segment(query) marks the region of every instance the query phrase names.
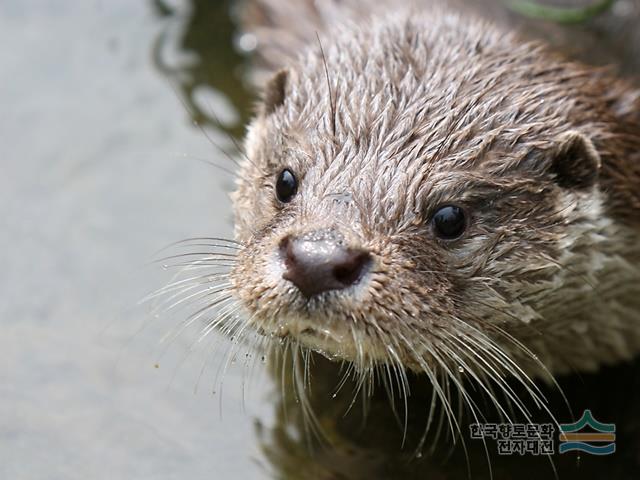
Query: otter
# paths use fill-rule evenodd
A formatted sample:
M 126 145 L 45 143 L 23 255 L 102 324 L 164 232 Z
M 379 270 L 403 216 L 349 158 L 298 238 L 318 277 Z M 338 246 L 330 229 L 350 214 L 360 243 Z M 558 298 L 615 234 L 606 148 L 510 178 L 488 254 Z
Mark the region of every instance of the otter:
M 274 25 L 255 30 L 263 56 L 269 57 L 261 102 L 246 134 L 245 152 L 233 197 L 236 241 L 230 275 L 231 293 L 244 312 L 233 324 L 342 362 L 365 378 L 382 369 L 398 379 L 407 370 L 427 375 L 443 400 L 450 385 L 464 389 L 463 378 L 491 392 L 486 383 L 493 382 L 509 395 L 508 377 L 532 386 L 534 379 L 580 371 L 584 372 L 631 359 L 640 352 L 640 94 L 634 85 L 605 69 L 570 60 L 538 41 L 530 40 L 469 10 L 427 0 L 399 6 L 390 1 L 299 2 L 300 21 L 278 23 L 292 5 L 280 0 L 262 0 Z

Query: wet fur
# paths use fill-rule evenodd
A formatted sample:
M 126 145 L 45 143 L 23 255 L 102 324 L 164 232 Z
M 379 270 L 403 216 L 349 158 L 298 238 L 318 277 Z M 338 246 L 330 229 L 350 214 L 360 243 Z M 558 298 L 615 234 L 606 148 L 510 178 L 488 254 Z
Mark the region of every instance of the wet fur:
M 261 104 L 249 128 L 235 194 L 236 240 L 209 238 L 187 240 L 186 247 L 196 250 L 169 259 L 186 270 L 176 281 L 153 295 L 168 309 L 189 304 L 194 310 L 177 332 L 211 315 L 198 341 L 219 329 L 237 342 L 251 337 L 253 346 L 270 346 L 290 376 L 310 428 L 318 427 L 307 393 L 313 349 L 344 365 L 340 386 L 350 377 L 366 398 L 378 384 L 405 404 L 404 428 L 406 432 L 410 370 L 427 377 L 434 386 L 426 428 L 460 433 L 458 398 L 476 422 L 483 414 L 472 393 L 482 393 L 504 419 L 531 418 L 525 395 L 553 416 L 535 379 L 576 371 L 590 371 L 634 357 L 640 349 L 640 95 L 631 85 L 605 70 L 571 62 L 539 45 L 463 11 L 421 6 L 385 12 L 386 2 L 320 2 L 327 8 L 321 15 L 310 2 L 295 2 L 308 16 L 297 23 L 283 22 L 291 12 L 277 16 L 280 0 L 259 0 L 271 7 L 270 26 L 262 31 L 260 53 L 273 52 Z M 283 277 L 277 245 L 284 236 L 327 228 L 339 229 L 348 244 L 372 251 L 373 271 L 358 286 L 306 300 Z M 436 239 L 429 222 L 435 208 L 448 202 L 464 206 L 471 216 L 465 236 L 449 243 Z M 274 185 L 279 170 L 290 167 L 301 181 L 298 196 L 285 206 L 275 200 Z M 435 404 L 440 404 L 440 418 L 433 416 Z M 317 27 L 311 37 L 304 25 Z

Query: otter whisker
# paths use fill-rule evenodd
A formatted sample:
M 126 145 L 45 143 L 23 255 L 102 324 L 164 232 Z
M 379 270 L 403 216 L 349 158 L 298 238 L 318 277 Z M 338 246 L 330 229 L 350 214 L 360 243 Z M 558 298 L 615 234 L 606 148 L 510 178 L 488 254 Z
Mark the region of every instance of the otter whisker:
M 500 377 L 495 375 L 495 371 L 480 355 L 476 354 L 474 359 L 462 344 L 460 351 L 471 361 L 485 373 L 487 374 L 489 378 L 498 384 L 507 396 L 507 398 L 514 401 L 517 409 L 524 415 L 526 421 L 530 423 L 531 421 L 531 415 L 525 407 L 524 404 L 508 385 Z M 500 403 L 494 395 L 490 392 L 490 397 L 495 406 L 502 412 L 510 423 L 514 422 L 504 411 Z M 469 372 L 482 388 L 486 388 L 485 382 L 476 376 L 472 369 L 469 369 Z
M 229 248 L 234 248 L 240 249 L 244 248 L 244 244 L 241 242 L 232 238 L 218 237 L 201 236 L 199 237 L 191 237 L 180 240 L 169 244 L 158 251 L 157 253 L 161 253 L 163 251 L 174 247 L 193 242 L 217 242 L 213 245 L 225 245 Z
M 176 292 L 184 288 L 196 285 L 202 286 L 207 285 L 212 286 L 229 280 L 230 276 L 230 272 L 226 271 L 213 270 L 213 271 L 199 273 L 193 276 L 189 271 L 184 271 L 173 277 L 173 280 L 162 287 L 149 294 L 141 300 L 141 304 L 154 300 L 158 301 L 158 299 Z
M 204 374 L 205 370 L 208 365 L 215 357 L 219 350 L 218 348 L 212 348 L 204 361 L 199 373 L 197 379 L 196 383 L 194 387 L 194 392 L 197 392 L 201 380 Z M 226 322 L 226 319 L 223 318 L 224 314 L 220 313 L 217 318 L 204 327 L 203 331 L 198 341 L 204 340 L 209 334 L 209 329 L 212 330 L 218 327 L 222 323 Z M 214 383 L 215 386 L 215 380 Z
M 344 387 L 354 373 L 356 367 L 355 367 L 354 363 L 350 362 L 342 361 L 340 364 L 340 368 L 341 378 L 336 387 L 333 391 L 333 396 L 337 396 L 337 395 Z M 343 371 L 345 364 L 348 367 Z
M 186 252 L 188 253 L 177 254 L 169 256 L 164 257 L 157 260 L 156 259 L 156 263 L 164 262 L 175 259 L 192 257 L 197 256 L 203 261 L 207 261 L 220 258 L 236 258 L 236 253 L 214 252 L 216 253 L 206 252 Z
M 183 262 L 168 264 L 163 264 L 163 268 L 167 269 L 172 268 L 182 267 L 184 269 L 181 271 L 189 271 L 214 267 L 225 268 L 231 268 L 235 266 L 237 262 L 231 259 L 208 259 L 207 261 L 203 261 Z
M 573 413 L 567 397 L 557 380 L 548 369 L 533 352 L 520 341 L 499 326 L 488 324 L 487 327 L 494 330 L 526 354 L 538 365 L 560 394 L 572 417 L 573 417 Z M 544 397 L 533 380 L 523 371 L 521 373 L 533 387 L 539 391 L 544 400 Z M 518 370 L 522 370 L 518 365 L 514 363 L 514 367 Z M 557 424 L 557 421 L 553 421 Z
M 403 428 L 403 434 L 402 445 L 403 447 L 406 440 L 408 425 L 408 418 L 409 414 L 408 407 L 408 399 L 410 392 L 406 371 L 398 354 L 393 347 L 389 345 L 387 349 L 390 355 L 394 372 L 395 379 L 398 386 L 398 390 L 404 404 L 404 421 L 402 422 Z
M 243 391 L 245 383 L 248 387 L 250 387 L 252 383 L 252 378 L 254 378 L 256 370 L 256 365 L 266 362 L 265 352 L 266 352 L 265 344 L 272 342 L 272 339 L 266 337 L 255 333 L 253 335 L 254 340 L 252 345 L 249 346 L 248 350 L 251 352 L 255 352 L 254 361 L 252 362 L 247 375 L 248 379 L 245 382 L 245 371 L 243 371 Z M 260 354 L 262 361 L 258 363 L 257 357 Z
M 452 409 L 449 400 L 449 396 L 441 386 L 434 373 L 432 368 L 428 364 L 423 356 L 417 352 L 414 345 L 405 337 L 400 333 L 398 336 L 399 340 L 403 342 L 404 345 L 414 356 L 413 360 L 419 365 L 423 373 L 427 375 L 440 400 L 443 407 L 443 411 L 446 417 L 452 437 L 455 439 L 457 435 L 456 432 L 461 434 L 461 429 Z M 439 356 L 434 348 L 426 348 L 430 356 L 436 360 Z M 428 422 L 425 430 L 424 437 L 426 437 L 431 424 Z M 442 371 L 443 375 L 446 372 Z
M 528 393 L 539 407 L 548 403 L 546 398 L 534 381 L 530 378 L 516 362 L 507 355 L 499 345 L 493 340 L 485 334 L 462 320 L 456 318 L 456 321 L 462 324 L 473 332 L 475 336 L 471 335 L 467 336 L 467 340 L 483 350 L 485 353 L 505 367 L 510 375 L 521 383 Z M 485 341 L 484 345 L 479 343 L 479 339 Z
M 287 339 L 284 344 L 284 348 L 276 351 L 282 355 L 281 362 L 280 382 L 281 390 L 280 394 L 282 399 L 287 399 L 287 397 L 285 388 L 287 384 L 286 380 L 287 378 L 286 371 L 287 363 L 287 356 L 291 348 L 291 341 Z M 286 421 L 288 422 L 288 416 L 287 403 L 285 400 L 284 405 L 284 409 L 283 413 Z
M 319 438 L 323 438 L 323 431 L 306 394 L 304 379 L 304 365 L 300 365 L 300 360 L 302 347 L 297 342 L 293 344 L 294 350 L 292 353 L 292 366 L 294 393 L 300 405 L 304 420 L 303 424 L 306 431 L 307 439 L 311 438 L 312 434 Z
M 235 358 L 238 352 L 234 349 L 238 343 L 233 341 L 228 344 L 226 355 L 225 353 L 226 360 L 222 362 L 217 371 L 215 377 L 215 383 L 217 386 L 219 394 L 219 414 L 222 418 L 222 403 L 224 395 L 224 380 L 230 364 L 235 361 Z M 237 317 L 233 322 L 224 321 L 225 325 L 223 335 L 228 335 L 236 328 L 239 323 L 242 323 L 241 318 Z M 248 324 L 245 323 L 238 333 L 240 337 L 243 330 Z
M 537 405 L 545 411 L 556 425 L 560 425 L 549 408 L 544 396 L 540 392 L 541 398 L 529 387 L 529 383 L 539 392 L 538 388 L 525 373 L 524 376 L 527 382 L 522 379 L 517 371 L 522 369 L 505 354 L 499 346 L 494 344 L 492 340 L 485 336 L 480 335 L 479 338 L 484 338 L 489 341 L 487 344 L 492 350 L 500 354 L 508 362 L 501 365 L 508 365 L 509 373 L 520 383 L 524 386 L 528 393 Z M 500 379 L 500 384 L 507 395 L 511 396 L 512 389 L 505 389 L 506 383 Z M 557 471 L 551 455 L 547 456 L 556 477 L 557 479 Z M 523 405 L 519 398 L 515 402 L 518 409 L 523 413 Z M 472 337 L 468 339 L 477 345 L 476 339 Z M 530 423 L 531 419 L 525 414 L 525 419 Z M 485 349 L 485 352 L 491 356 L 494 354 Z M 558 385 L 558 388 L 565 399 L 564 394 Z
M 161 351 L 160 359 L 175 341 L 194 323 L 203 315 L 214 308 L 222 306 L 230 302 L 233 302 L 233 298 L 229 295 L 224 296 L 221 296 L 212 301 L 200 310 L 198 315 L 191 315 L 176 328 L 170 330 L 160 339 L 159 344 L 164 345 Z
M 336 132 L 336 103 L 337 99 L 334 99 L 329 75 L 329 71 L 327 61 L 319 34 L 317 31 L 316 35 L 320 50 L 321 56 L 323 62 L 327 85 L 329 97 L 330 116 L 331 122 L 332 132 L 335 142 Z
M 552 412 L 550 410 L 546 401 L 542 395 L 542 399 L 529 388 L 528 384 L 523 381 L 513 370 L 509 372 L 524 386 L 528 393 L 538 406 L 538 407 L 543 409 L 550 417 L 553 422 L 558 426 L 559 424 Z M 515 402 L 518 409 L 525 415 L 525 419 L 528 423 L 532 422 L 530 415 L 525 412 L 523 403 L 516 397 Z M 509 388 L 505 389 L 508 385 L 502 380 L 499 382 L 503 389 L 502 391 L 511 397 L 513 391 Z M 547 455 L 549 461 L 557 479 L 557 471 L 551 455 Z M 501 353 L 502 353 L 500 347 L 496 345 L 489 345 Z M 527 380 L 537 389 L 537 387 L 527 376 Z M 517 364 L 513 363 L 515 367 L 518 368 Z M 479 355 L 478 358 L 482 358 Z
M 446 341 L 442 338 L 443 342 L 442 348 L 457 364 L 467 372 L 480 388 L 487 394 L 488 394 L 490 399 L 500 413 L 502 415 L 511 423 L 513 423 L 512 419 L 504 409 L 499 401 L 490 391 L 483 380 L 479 378 L 474 369 L 470 367 L 468 363 L 458 355 L 454 349 L 449 348 Z M 463 344 L 461 352 L 471 361 L 472 359 L 464 349 L 464 345 Z M 476 363 L 484 373 L 488 373 L 488 371 L 480 365 Z M 489 373 L 489 377 L 497 381 L 496 377 Z M 528 417 L 530 415 L 525 409 L 525 413 Z
M 186 286 L 197 285 L 201 286 L 215 283 L 229 278 L 229 272 L 215 272 L 212 273 L 194 276 L 190 277 L 170 283 L 156 290 L 145 297 L 139 302 L 141 304 L 149 302 L 163 296 L 184 288 Z
M 227 282 L 225 283 L 212 285 L 202 289 L 202 285 L 193 285 L 186 287 L 175 293 L 162 302 L 154 309 L 154 313 L 159 312 L 162 306 L 164 307 L 163 312 L 165 313 L 170 311 L 181 305 L 186 304 L 187 307 L 191 300 L 199 300 L 222 293 L 227 293 L 231 291 L 231 284 Z M 199 289 L 197 291 L 188 295 L 184 295 L 195 289 Z
M 214 249 L 218 249 L 229 250 L 236 253 L 242 251 L 244 247 L 240 245 L 231 243 L 222 243 L 206 239 L 188 239 L 173 244 L 170 248 L 179 249 L 184 249 L 194 247 L 208 247 Z M 167 250 L 168 247 L 165 248 L 161 250 L 156 254 L 159 254 Z M 207 254 L 211 253 L 215 253 L 215 250 L 211 252 L 207 252 Z
M 238 161 L 232 157 L 230 153 L 215 142 L 211 136 L 198 120 L 193 120 L 192 123 L 196 128 L 198 128 L 209 143 L 233 163 L 240 166 Z M 191 118 L 195 118 L 196 114 L 185 101 L 183 97 L 180 94 L 177 88 L 169 77 L 166 78 L 170 87 L 173 91 L 176 97 L 183 107 L 185 111 Z M 210 161 L 205 162 L 213 166 L 230 174 L 235 177 L 236 173 Z M 156 64 L 166 71 L 163 72 L 168 75 L 169 71 L 162 65 L 164 61 L 158 60 Z M 159 48 L 160 42 L 159 42 L 154 49 Z M 223 126 L 221 130 L 226 132 Z
M 488 360 L 473 350 L 470 350 L 471 353 L 467 352 L 467 347 L 462 339 L 452 336 L 452 339 L 459 344 L 463 354 L 474 365 L 479 368 L 483 375 L 487 375 L 489 382 L 483 383 L 482 387 L 490 389 L 489 397 L 492 402 L 497 408 L 498 413 L 501 418 L 511 421 L 510 418 L 515 418 L 515 413 L 513 410 L 512 400 L 518 403 L 520 400 L 507 383 L 503 381 L 503 375 Z M 502 406 L 497 404 L 496 400 L 497 398 L 492 386 L 492 382 L 501 388 L 507 390 L 507 394 L 506 399 L 509 410 L 509 415 L 504 415 Z M 472 343 L 482 351 L 486 353 L 486 347 L 480 346 L 466 335 L 463 334 L 465 341 Z M 502 362 L 498 362 L 498 366 L 503 366 Z M 482 381 L 482 378 L 477 381 Z
M 484 420 L 484 415 L 478 412 L 477 406 L 474 400 L 469 395 L 466 389 L 456 374 L 453 373 L 445 361 L 441 358 L 439 354 L 432 350 L 432 356 L 439 365 L 445 375 L 445 377 L 447 384 L 447 391 L 449 391 L 448 383 L 449 381 L 453 382 L 456 387 L 457 391 L 463 398 L 471 415 L 476 423 L 481 423 L 480 419 Z M 467 460 L 467 467 L 470 475 L 469 457 L 468 452 L 462 432 L 458 426 L 459 437 Z M 489 454 L 488 447 L 486 444 L 486 439 L 483 439 L 483 444 L 488 463 L 489 473 L 490 478 L 493 478 L 492 469 Z M 455 425 L 459 425 L 458 421 Z M 455 444 L 455 436 L 453 440 Z
M 195 265 L 196 265 L 206 261 L 214 261 L 233 262 L 237 261 L 237 252 L 232 250 L 230 251 L 221 251 L 199 252 L 188 252 L 167 256 L 154 261 L 155 264 L 177 259 L 187 259 L 193 257 L 199 257 L 189 261 Z
M 210 112 L 218 126 L 220 131 L 224 132 L 227 137 L 233 144 L 237 152 L 241 154 L 244 160 L 251 165 L 258 171 L 261 167 L 256 163 L 250 159 L 243 147 L 231 133 L 229 133 L 220 120 L 215 111 L 210 103 L 207 98 L 207 102 Z M 234 158 L 233 162 L 240 167 L 241 165 Z
M 187 351 L 182 358 L 174 368 L 169 385 L 171 385 L 175 377 L 182 366 L 190 357 L 193 353 L 197 347 L 206 336 L 206 335 L 201 334 L 196 340 L 192 342 Z M 162 357 L 166 351 L 168 347 L 180 334 L 184 329 L 180 329 L 180 330 L 170 341 L 165 347 L 161 353 L 160 357 Z M 221 318 L 218 320 L 212 323 L 220 323 L 226 320 L 223 313 Z
M 205 305 L 189 315 L 180 325 L 176 332 L 173 330 L 169 332 L 161 339 L 160 343 L 169 342 L 169 344 L 190 326 L 204 315 L 211 311 L 213 308 L 217 307 L 221 304 L 230 301 L 235 301 L 230 293 L 224 294 L 221 292 L 216 297 Z

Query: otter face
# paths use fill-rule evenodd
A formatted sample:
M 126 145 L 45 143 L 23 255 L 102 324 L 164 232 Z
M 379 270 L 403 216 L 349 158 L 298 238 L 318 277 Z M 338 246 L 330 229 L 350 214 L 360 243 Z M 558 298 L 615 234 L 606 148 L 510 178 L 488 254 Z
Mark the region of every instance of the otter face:
M 514 369 L 512 358 L 525 357 L 532 364 L 575 334 L 564 322 L 579 315 L 594 263 L 586 246 L 601 241 L 608 226 L 598 195 L 599 155 L 591 139 L 580 132 L 581 126 L 602 124 L 608 114 L 586 92 L 586 75 L 551 58 L 542 61 L 540 49 L 501 35 L 484 25 L 468 24 L 467 30 L 450 31 L 450 22 L 435 23 L 432 31 L 425 32 L 419 20 L 404 18 L 351 33 L 343 32 L 324 48 L 312 48 L 294 65 L 276 74 L 266 87 L 262 106 L 247 135 L 247 154 L 234 196 L 236 233 L 243 246 L 231 276 L 234 294 L 246 310 L 248 323 L 263 334 L 290 339 L 333 358 L 352 361 L 362 371 L 381 363 L 406 366 L 419 371 L 456 366 L 488 376 Z M 451 41 L 459 42 L 456 58 L 451 58 Z M 540 325 L 552 325 L 545 337 L 539 336 Z M 521 343 L 533 345 L 534 354 Z

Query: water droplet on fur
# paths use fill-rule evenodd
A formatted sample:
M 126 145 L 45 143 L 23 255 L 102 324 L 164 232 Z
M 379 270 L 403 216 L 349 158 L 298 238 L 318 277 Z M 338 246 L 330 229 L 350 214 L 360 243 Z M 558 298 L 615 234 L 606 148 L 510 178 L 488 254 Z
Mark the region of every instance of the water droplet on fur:
M 255 50 L 258 44 L 256 36 L 250 33 L 245 33 L 238 38 L 236 42 L 237 48 L 241 50 L 242 52 L 249 53 Z
M 168 270 L 169 266 L 167 264 L 163 264 L 162 267 L 163 270 Z
M 458 369 L 458 370 L 460 373 L 464 373 L 465 371 L 464 367 L 463 366 L 459 366 Z
M 335 393 L 332 395 L 332 399 L 333 397 L 334 399 L 337 397 L 337 393 Z
M 417 458 L 422 458 L 423 454 L 422 452 L 418 452 L 416 455 Z

